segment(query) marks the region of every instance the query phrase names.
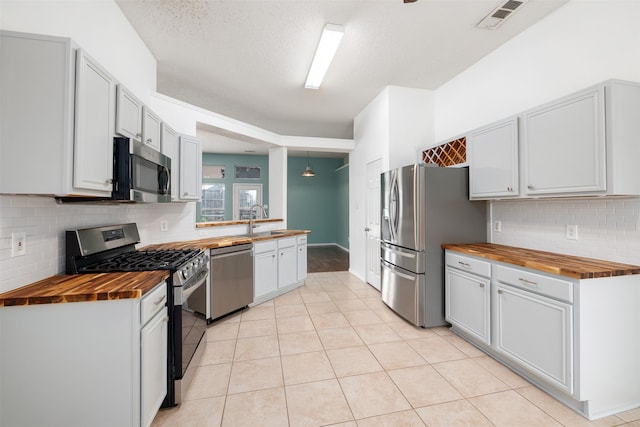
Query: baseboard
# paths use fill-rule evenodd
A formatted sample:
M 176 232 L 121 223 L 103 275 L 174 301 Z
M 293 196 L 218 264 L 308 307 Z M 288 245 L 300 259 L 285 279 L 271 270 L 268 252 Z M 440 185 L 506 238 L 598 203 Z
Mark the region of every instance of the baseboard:
M 349 253 L 349 249 L 346 248 L 336 243 L 318 243 L 316 244 L 309 244 L 306 246 L 311 247 L 323 247 L 334 246 L 348 253 Z

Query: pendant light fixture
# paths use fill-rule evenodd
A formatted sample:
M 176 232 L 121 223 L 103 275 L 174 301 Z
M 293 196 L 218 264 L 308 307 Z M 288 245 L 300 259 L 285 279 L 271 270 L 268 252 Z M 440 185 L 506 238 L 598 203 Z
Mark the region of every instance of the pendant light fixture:
M 307 152 L 307 165 L 305 169 L 302 173 L 302 176 L 305 177 L 311 177 L 315 176 L 315 174 L 313 170 L 311 168 L 309 162 L 309 152 Z

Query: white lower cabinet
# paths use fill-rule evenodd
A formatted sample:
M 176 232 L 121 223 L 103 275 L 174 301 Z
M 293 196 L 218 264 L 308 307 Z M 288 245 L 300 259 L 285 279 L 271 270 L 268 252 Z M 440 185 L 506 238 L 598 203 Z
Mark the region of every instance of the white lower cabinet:
M 597 419 L 640 406 L 640 330 L 637 326 L 640 322 L 640 275 L 627 275 L 581 279 L 557 275 L 480 257 L 463 255 L 459 252 L 446 250 L 445 295 L 446 318 L 452 325 L 453 331 L 517 372 L 565 404 L 589 419 Z
M 307 265 L 307 235 L 297 236 L 297 280 L 302 281 L 306 279 L 308 270 Z
M 44 304 L 0 307 L 0 347 L 2 351 L 0 362 L 0 426 L 53 426 L 78 427 L 149 426 L 166 394 L 167 332 L 166 283 L 162 282 L 142 298 Z
M 474 273 L 471 269 L 471 264 L 460 261 L 463 257 L 457 257 L 456 262 L 462 262 L 470 267 L 471 272 L 461 270 L 450 265 L 453 257 L 448 255 L 445 276 L 445 317 L 447 321 L 466 331 L 480 341 L 486 344 L 490 344 L 490 279 Z
M 287 237 L 254 243 L 254 300 L 252 305 L 256 305 L 288 292 L 303 285 L 306 277 L 306 235 L 303 240 L 299 240 L 301 236 L 296 237 Z M 302 277 L 302 269 L 298 255 L 299 255 L 301 247 L 305 257 L 304 266 L 304 277 Z

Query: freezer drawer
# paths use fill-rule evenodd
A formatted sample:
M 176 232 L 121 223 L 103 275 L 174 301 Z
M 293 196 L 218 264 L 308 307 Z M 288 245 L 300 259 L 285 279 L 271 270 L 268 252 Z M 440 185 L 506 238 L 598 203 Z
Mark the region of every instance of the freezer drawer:
M 381 297 L 384 303 L 399 315 L 415 325 L 420 326 L 424 326 L 424 320 L 425 308 L 424 306 L 425 278 L 424 274 L 416 274 L 397 267 L 381 259 Z
M 381 259 L 388 263 L 401 268 L 402 269 L 419 274 L 425 273 L 425 269 L 426 259 L 424 251 L 417 251 L 401 247 L 382 241 L 381 244 Z

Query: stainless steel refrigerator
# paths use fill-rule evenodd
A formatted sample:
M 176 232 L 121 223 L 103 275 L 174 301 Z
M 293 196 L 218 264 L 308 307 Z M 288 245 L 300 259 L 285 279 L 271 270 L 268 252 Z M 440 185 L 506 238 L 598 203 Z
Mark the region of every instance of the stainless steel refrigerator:
M 468 168 L 445 168 L 420 165 L 411 165 L 381 173 L 381 295 L 384 303 L 405 319 L 418 326 L 429 327 L 445 325 L 444 312 L 444 254 L 441 245 L 445 243 L 464 243 L 485 242 L 487 234 L 486 202 L 468 200 Z

